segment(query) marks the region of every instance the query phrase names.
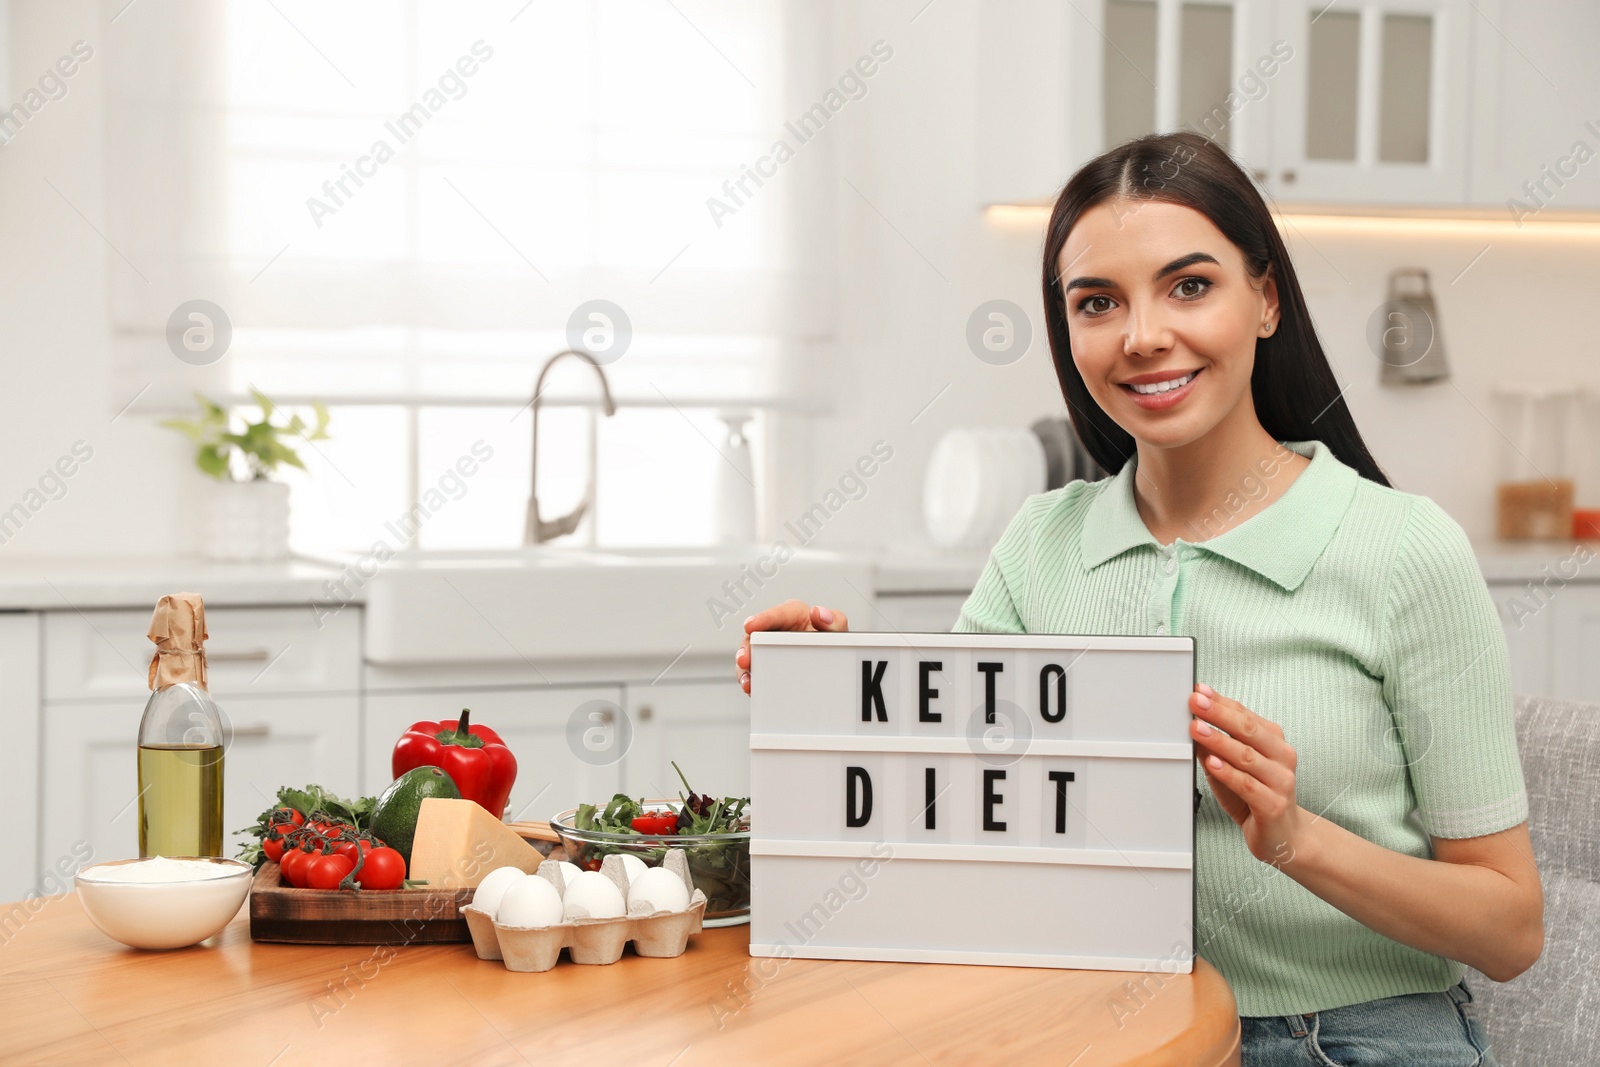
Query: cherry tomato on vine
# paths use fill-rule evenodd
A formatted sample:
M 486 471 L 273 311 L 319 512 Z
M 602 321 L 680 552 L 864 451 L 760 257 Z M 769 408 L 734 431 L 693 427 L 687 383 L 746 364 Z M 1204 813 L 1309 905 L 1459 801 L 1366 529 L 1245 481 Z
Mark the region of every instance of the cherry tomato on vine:
M 280 866 L 282 876 L 292 887 L 301 888 L 305 887 L 301 872 L 303 865 L 309 862 L 313 854 L 301 848 L 296 847 L 285 850 Z
M 268 859 L 274 862 L 280 862 L 284 853 L 284 843 L 282 838 L 275 834 L 270 834 L 263 839 L 261 847 L 263 852 Z
M 361 888 L 367 890 L 390 890 L 399 889 L 403 883 L 406 873 L 405 859 L 397 850 L 379 846 L 366 854 L 363 865 L 356 879 Z
M 354 869 L 354 861 L 347 857 L 336 853 L 314 857 L 308 868 L 304 868 L 307 885 L 311 889 L 332 890 L 337 889 L 342 879 Z
M 361 839 L 359 840 L 345 840 L 336 842 L 334 846 L 334 853 L 349 858 L 353 865 L 358 856 L 369 852 L 376 847 L 370 839 Z

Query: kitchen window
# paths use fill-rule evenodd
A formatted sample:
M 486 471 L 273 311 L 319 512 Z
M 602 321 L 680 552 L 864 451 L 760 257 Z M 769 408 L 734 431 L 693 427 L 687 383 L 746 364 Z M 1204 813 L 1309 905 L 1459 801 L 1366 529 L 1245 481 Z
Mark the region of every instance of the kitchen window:
M 246 403 L 252 386 L 290 406 L 320 399 L 334 408 L 333 440 L 302 448 L 310 474 L 295 477 L 295 547 L 365 548 L 390 517 L 407 512 L 480 437 L 495 452 L 467 491 L 416 531 L 422 548 L 491 547 L 519 543 L 528 490 L 529 398 L 540 365 L 581 333 L 594 300 L 621 308 L 626 351 L 604 365 L 619 412 L 597 422 L 599 470 L 594 536 L 603 544 L 694 544 L 710 539 L 711 486 L 720 463 L 721 408 L 752 410 L 758 448 L 764 411 L 824 411 L 834 303 L 826 270 L 833 195 L 829 138 L 815 137 L 759 185 L 746 180 L 736 211 L 708 209 L 828 86 L 826 7 L 789 0 L 738 3 L 595 0 L 560 4 L 403 2 L 345 4 L 171 1 L 119 17 L 117 48 L 105 48 L 109 79 L 107 236 L 119 254 L 111 259 L 117 408 L 160 414 L 188 410 L 193 392 Z M 582 492 L 593 376 L 564 360 L 541 415 L 540 499 L 547 516 L 563 512 Z M 166 339 L 173 310 L 198 298 L 222 308 L 234 331 L 226 356 L 206 366 L 176 359 Z

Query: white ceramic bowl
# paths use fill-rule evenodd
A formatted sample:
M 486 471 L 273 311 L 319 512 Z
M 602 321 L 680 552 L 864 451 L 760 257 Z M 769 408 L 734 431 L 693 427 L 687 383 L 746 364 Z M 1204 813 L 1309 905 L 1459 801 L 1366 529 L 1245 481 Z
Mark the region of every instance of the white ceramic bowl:
M 111 881 L 96 876 L 107 868 L 146 862 L 137 858 L 92 865 L 76 874 L 76 888 L 85 911 L 95 926 L 111 938 L 135 948 L 162 950 L 192 946 L 218 933 L 235 917 L 253 882 L 253 867 L 238 860 L 204 857 L 205 862 L 237 868 L 226 876 L 154 883 Z

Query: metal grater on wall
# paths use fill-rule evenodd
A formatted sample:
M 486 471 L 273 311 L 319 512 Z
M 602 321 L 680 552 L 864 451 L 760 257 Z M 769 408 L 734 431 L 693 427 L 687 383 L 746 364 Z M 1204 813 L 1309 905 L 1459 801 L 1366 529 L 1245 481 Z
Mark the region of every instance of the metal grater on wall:
M 1419 268 L 1398 268 L 1390 274 L 1388 297 L 1379 329 L 1378 343 L 1373 346 L 1382 361 L 1380 385 L 1411 385 L 1447 379 L 1449 374 L 1433 296 L 1429 287 L 1427 270 Z

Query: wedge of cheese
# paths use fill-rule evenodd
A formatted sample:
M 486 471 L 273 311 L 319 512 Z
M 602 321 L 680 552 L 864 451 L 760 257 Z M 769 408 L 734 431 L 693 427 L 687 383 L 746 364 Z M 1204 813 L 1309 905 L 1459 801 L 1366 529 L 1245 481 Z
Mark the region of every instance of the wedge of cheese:
M 475 888 L 492 870 L 512 865 L 531 875 L 544 857 L 536 849 L 475 801 L 459 799 L 427 798 L 421 802 L 407 878 L 427 881 L 429 889 Z

